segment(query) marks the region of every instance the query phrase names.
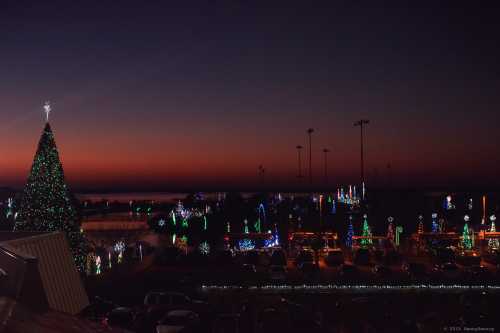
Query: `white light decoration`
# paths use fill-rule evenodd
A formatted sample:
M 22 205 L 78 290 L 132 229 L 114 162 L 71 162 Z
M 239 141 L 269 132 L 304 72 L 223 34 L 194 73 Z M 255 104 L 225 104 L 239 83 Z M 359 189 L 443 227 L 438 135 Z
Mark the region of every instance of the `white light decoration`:
M 50 121 L 49 120 L 49 115 L 52 110 L 51 106 L 49 101 L 46 101 L 43 107 L 44 109 L 44 111 L 46 115 L 46 122 Z
M 161 227 L 164 227 L 166 223 L 165 219 L 161 219 L 158 221 L 158 225 Z
M 464 217 L 464 221 L 467 222 L 469 222 L 470 218 L 469 215 L 465 215 Z
M 497 221 L 496 220 L 496 216 L 495 215 L 491 215 L 490 217 L 490 221 L 493 222 Z
M 210 246 L 207 241 L 203 242 L 199 245 L 199 249 L 200 253 L 204 255 L 208 255 L 210 252 Z

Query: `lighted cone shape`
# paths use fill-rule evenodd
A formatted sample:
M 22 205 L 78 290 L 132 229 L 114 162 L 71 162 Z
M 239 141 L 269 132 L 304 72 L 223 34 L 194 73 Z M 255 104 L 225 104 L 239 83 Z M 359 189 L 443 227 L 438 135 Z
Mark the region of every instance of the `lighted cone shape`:
M 69 190 L 65 182 L 63 169 L 50 125 L 47 122 L 41 136 L 30 173 L 23 193 L 19 210 L 19 215 L 14 228 L 15 231 L 44 231 L 48 232 L 59 231 L 65 232 L 78 269 L 84 272 L 87 253 L 87 244 L 80 230 L 80 221 Z

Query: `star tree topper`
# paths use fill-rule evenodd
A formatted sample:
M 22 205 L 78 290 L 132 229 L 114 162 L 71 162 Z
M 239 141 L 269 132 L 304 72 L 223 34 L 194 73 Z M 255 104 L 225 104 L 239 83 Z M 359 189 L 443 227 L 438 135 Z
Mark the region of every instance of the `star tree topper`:
M 51 111 L 52 111 L 51 106 L 49 101 L 46 101 L 43 107 L 44 109 L 44 111 L 46 115 L 46 122 L 50 121 L 49 120 L 49 115 Z

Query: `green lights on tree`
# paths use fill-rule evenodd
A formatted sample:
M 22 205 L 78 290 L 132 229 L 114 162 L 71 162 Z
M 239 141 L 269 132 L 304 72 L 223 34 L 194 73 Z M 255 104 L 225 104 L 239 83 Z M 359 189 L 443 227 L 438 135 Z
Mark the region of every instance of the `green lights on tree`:
M 462 236 L 462 244 L 464 249 L 468 250 L 472 249 L 472 241 L 470 236 L 470 232 L 467 223 L 465 223 Z
M 372 244 L 372 238 L 371 240 L 372 235 L 368 223 L 367 219 L 367 215 L 365 213 L 364 218 L 364 219 L 362 231 L 362 236 L 361 243 L 362 246 L 365 247 Z
M 44 232 L 63 231 L 66 235 L 77 267 L 82 273 L 85 269 L 88 249 L 86 240 L 80 230 L 80 221 L 70 193 L 65 182 L 63 169 L 50 125 L 47 122 L 41 136 L 30 173 L 23 193 L 19 210 L 19 216 L 14 227 L 14 231 L 40 231 Z

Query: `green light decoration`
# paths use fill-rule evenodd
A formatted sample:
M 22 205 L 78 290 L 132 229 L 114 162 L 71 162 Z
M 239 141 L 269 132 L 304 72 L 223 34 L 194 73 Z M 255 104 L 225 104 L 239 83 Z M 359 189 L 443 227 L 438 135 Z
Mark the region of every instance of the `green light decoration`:
M 88 244 L 83 233 L 80 232 L 81 222 L 76 210 L 73 198 L 65 182 L 64 171 L 61 163 L 51 127 L 47 121 L 41 136 L 28 179 L 22 195 L 19 211 L 19 215 L 14 227 L 14 231 L 24 231 L 47 232 L 61 231 L 65 233 L 77 268 L 81 272 L 85 272 L 85 267 L 88 250 Z
M 257 233 L 260 233 L 261 231 L 261 222 L 259 217 L 254 225 L 254 227 Z
M 368 226 L 367 216 L 365 213 L 364 218 L 364 219 L 362 231 L 362 236 L 367 238 L 362 238 L 361 241 L 361 246 L 365 247 L 369 245 L 372 245 L 372 241 L 371 236 L 372 236 L 369 225 Z
M 465 223 L 462 236 L 462 245 L 464 249 L 468 250 L 472 249 L 472 242 L 471 240 L 469 228 L 467 223 Z
M 207 225 L 208 227 L 207 220 L 207 219 L 205 215 L 203 216 L 204 220 L 204 230 L 207 230 Z
M 328 196 L 328 203 L 332 203 L 332 197 L 330 196 Z
M 172 211 L 172 222 L 175 227 L 176 225 L 176 219 L 175 212 Z
M 182 222 L 181 226 L 185 228 L 189 227 L 188 226 L 188 220 L 184 218 L 182 221 Z
M 396 241 L 395 239 L 396 246 L 399 246 L 400 244 L 400 235 L 403 231 L 403 227 L 401 226 L 397 226 L 395 230 L 396 232 Z

